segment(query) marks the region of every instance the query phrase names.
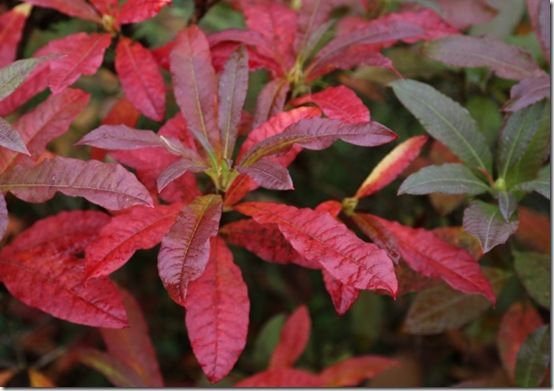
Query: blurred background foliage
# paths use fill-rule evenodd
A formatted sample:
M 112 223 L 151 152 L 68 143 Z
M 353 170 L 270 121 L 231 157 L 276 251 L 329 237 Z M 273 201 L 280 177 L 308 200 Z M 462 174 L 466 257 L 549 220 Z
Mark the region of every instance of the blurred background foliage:
M 265 263 L 243 249 L 231 248 L 248 286 L 251 303 L 249 338 L 246 348 L 232 373 L 219 386 L 230 386 L 242 377 L 265 369 L 286 316 L 302 303 L 308 305 L 312 321 L 312 333 L 308 347 L 297 366 L 317 370 L 347 357 L 373 353 L 398 358 L 402 364 L 367 383 L 372 386 L 444 386 L 484 377 L 489 385 L 507 385 L 496 351 L 496 333 L 502 313 L 515 301 L 527 298 L 525 290 L 513 272 L 507 279 L 496 308 L 490 308 L 458 329 L 429 336 L 412 335 L 404 331 L 405 318 L 415 294 L 407 294 L 396 299 L 365 292 L 345 316 L 338 316 L 323 285 L 320 273 L 291 265 L 284 266 Z M 96 330 L 55 319 L 19 304 L 2 286 L 0 290 L 0 367 L 14 361 L 23 366 L 33 365 L 48 372 L 58 386 L 110 386 L 104 377 L 84 366 L 73 363 L 71 353 L 76 347 L 102 343 Z M 139 251 L 129 263 L 114 275 L 116 281 L 133 293 L 141 305 L 149 325 L 166 386 L 209 386 L 192 354 L 183 323 L 183 312 L 167 296 L 156 272 L 157 247 L 149 251 Z M 303 151 L 290 169 L 296 190 L 285 192 L 258 190 L 249 199 L 276 200 L 303 207 L 313 207 L 323 201 L 351 196 L 372 169 L 393 147 L 362 148 L 339 142 L 323 152 Z M 512 82 L 499 79 L 482 69 L 450 69 L 421 55 L 424 44 L 396 46 L 385 51 L 402 75 L 428 83 L 468 108 L 494 148 L 502 120 L 501 108 L 508 98 Z M 384 69 L 362 67 L 354 71 L 333 73 L 314 87 L 313 93 L 327 86 L 342 84 L 354 89 L 369 108 L 373 118 L 397 132 L 400 141 L 425 132 L 417 121 L 397 100 L 386 84 L 396 77 Z M 425 196 L 395 196 L 401 178 L 377 194 L 360 202 L 360 209 L 407 225 L 431 228 L 461 225 L 464 200 L 435 199 Z M 51 150 L 61 155 L 88 158 L 88 150 L 72 145 L 90 130 L 95 128 L 121 93 L 114 71 L 114 46 L 113 42 L 97 75 L 82 77 L 76 86 L 92 94 L 91 102 L 66 134 L 50 145 Z M 18 57 L 28 57 L 49 41 L 79 31 L 96 31 L 96 25 L 43 8 L 35 8 L 28 20 Z M 541 65 L 545 62 L 525 11 L 525 0 L 499 0 L 510 4 L 492 21 L 472 28 L 471 34 L 489 33 L 529 50 Z M 193 0 L 175 0 L 157 16 L 141 24 L 124 26 L 123 33 L 152 48 L 165 44 L 195 16 Z M 63 210 L 96 208 L 84 200 L 58 195 L 45 204 L 27 204 L 9 197 L 11 221 L 5 241 L 35 221 Z M 205 32 L 212 32 L 233 27 L 244 27 L 243 16 L 224 2 L 217 2 L 198 22 Z M 518 244 L 513 243 L 495 248 L 481 263 L 513 270 L 510 247 Z M 268 78 L 264 71 L 251 72 L 247 109 L 253 111 L 256 96 Z M 543 214 L 549 215 L 549 201 L 533 194 L 523 204 Z M 402 0 L 380 0 L 376 8 L 380 13 L 401 6 Z M 161 125 L 142 116 L 136 127 L 155 130 Z M 23 372 L 11 381 L 11 385 L 28 385 Z M 167 119 L 178 109 L 170 93 Z M 4 0 L 0 6 L 2 12 L 19 3 L 12 0 Z M 36 97 L 23 108 L 23 112 L 45 98 L 45 93 Z M 430 143 L 421 155 L 429 156 Z M 550 312 L 541 309 L 546 320 Z

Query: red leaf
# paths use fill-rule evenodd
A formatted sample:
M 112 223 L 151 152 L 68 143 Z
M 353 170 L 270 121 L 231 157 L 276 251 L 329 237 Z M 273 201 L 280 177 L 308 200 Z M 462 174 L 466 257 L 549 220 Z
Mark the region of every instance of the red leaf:
M 102 121 L 102 125 L 125 125 L 132 128 L 136 127 L 140 114 L 137 110 L 127 98 L 123 97 L 117 100 L 111 107 L 109 112 L 106 115 Z
M 397 282 L 394 273 L 392 261 L 388 257 L 384 251 L 379 249 L 374 245 L 361 240 L 343 225 L 326 212 L 319 212 L 308 209 L 299 209 L 291 206 L 266 202 L 252 202 L 240 204 L 234 208 L 238 211 L 250 216 L 260 224 L 277 224 L 279 229 L 295 250 L 308 260 L 319 263 L 335 278 L 341 282 L 359 289 L 382 290 L 396 296 Z
M 217 382 L 227 375 L 233 367 L 245 346 L 248 329 L 250 305 L 247 288 L 242 277 L 240 269 L 234 264 L 232 254 L 223 241 L 215 236 L 211 241 L 210 257 L 205 269 L 201 276 L 190 283 L 186 303 L 186 311 L 185 320 L 189 338 L 195 355 L 210 382 Z
M 282 190 L 290 190 L 294 189 L 293 183 L 286 167 L 281 166 L 269 158 L 263 158 L 247 167 L 238 167 L 237 171 L 244 175 L 248 175 L 257 185 L 267 189 Z
M 112 37 L 108 34 L 96 34 L 76 33 L 63 38 L 51 41 L 44 47 L 37 52 L 38 55 L 53 54 L 59 54 L 59 56 L 49 61 L 49 66 L 50 72 L 48 78 L 48 84 L 54 94 L 59 93 L 79 79 L 81 75 L 94 75 L 102 63 L 105 50 L 109 47 Z
M 132 150 L 153 147 L 164 147 L 164 142 L 158 135 L 152 131 L 146 130 L 134 129 L 124 125 L 102 125 L 88 133 L 74 145 L 85 145 L 108 150 Z
M 356 193 L 356 197 L 360 198 L 368 196 L 377 192 L 392 182 L 416 159 L 428 138 L 427 136 L 417 136 L 409 139 L 397 146 L 386 156 L 378 164 L 362 184 Z
M 256 108 L 252 125 L 255 129 L 272 117 L 283 111 L 287 94 L 288 94 L 290 86 L 287 80 L 282 78 L 277 78 L 266 84 L 258 95 L 256 103 Z
M 158 272 L 163 283 L 171 298 L 179 304 L 184 306 L 186 302 L 187 288 L 190 282 L 198 278 L 203 272 L 209 259 L 210 249 L 209 239 L 217 234 L 222 210 L 222 202 L 220 196 L 212 195 L 208 195 L 197 198 L 180 212 L 175 223 L 171 228 L 168 234 L 163 238 L 160 251 L 158 255 Z
M 340 202 L 333 200 L 329 200 L 319 204 L 315 209 L 316 211 L 321 212 L 326 212 L 330 214 L 335 218 L 339 218 L 338 217 L 342 210 L 342 205 Z
M 10 293 L 29 306 L 38 308 L 54 316 L 72 322 L 97 327 L 121 328 L 126 326 L 127 320 L 124 307 L 117 287 L 108 278 L 101 278 L 88 281 L 84 281 L 84 264 L 77 257 L 109 219 L 106 214 L 94 211 L 65 212 L 39 221 L 22 233 L 9 245 L 3 248 L 0 254 L 0 276 Z
M 58 157 L 45 160 L 33 167 L 18 165 L 0 175 L 0 191 L 9 191 L 17 197 L 28 202 L 43 202 L 52 198 L 57 191 L 70 196 L 80 196 L 107 209 L 114 210 L 124 209 L 136 205 L 147 205 L 152 206 L 152 200 L 146 189 L 137 181 L 133 174 L 118 165 L 99 162 L 94 160 L 88 161 Z
M 262 372 L 242 380 L 235 385 L 235 387 L 261 387 L 265 388 L 272 387 L 322 387 L 323 383 L 319 376 L 313 374 L 302 370 L 290 368 L 279 368 Z
M 120 24 L 137 23 L 151 18 L 158 14 L 163 7 L 171 4 L 172 0 L 128 0 L 122 5 L 118 21 Z
M 102 14 L 104 14 L 112 16 L 117 16 L 119 12 L 119 0 L 90 0 L 90 1 L 98 11 Z
M 180 32 L 176 39 L 176 43 L 170 55 L 170 65 L 174 86 L 174 93 L 181 110 L 191 132 L 207 151 L 220 150 L 220 136 L 217 124 L 217 80 L 211 61 L 208 42 L 204 34 L 197 26 L 193 25 Z
M 360 290 L 348 285 L 342 283 L 325 270 L 322 270 L 322 274 L 325 287 L 331 298 L 334 308 L 339 315 L 344 315 L 355 302 L 358 298 Z
M 0 67 L 5 66 L 12 62 L 16 59 L 16 53 L 18 45 L 21 39 L 25 22 L 31 10 L 31 6 L 26 4 L 20 4 L 9 11 L 0 15 Z
M 0 101 L 0 116 L 7 116 L 40 92 L 47 88 L 48 84 L 49 67 L 47 62 L 40 63 L 21 85 L 13 92 Z
M 465 293 L 481 294 L 495 304 L 495 296 L 490 284 L 481 271 L 478 263 L 464 250 L 453 246 L 441 240 L 431 232 L 424 229 L 416 229 L 402 225 L 396 222 L 386 220 L 370 214 L 361 214 L 357 213 L 352 216 L 359 228 L 372 239 L 380 236 L 388 238 L 387 251 L 392 247 L 395 254 L 390 255 L 394 258 L 397 252 L 412 269 L 428 277 L 440 278 L 453 288 Z
M 159 243 L 172 226 L 182 206 L 180 203 L 168 206 L 159 205 L 153 208 L 149 207 L 138 206 L 114 217 L 107 225 L 103 227 L 98 236 L 87 246 L 85 262 L 87 275 L 89 278 L 109 275 L 126 263 L 137 250 L 151 248 Z
M 543 321 L 535 308 L 529 304 L 515 303 L 507 311 L 502 318 L 497 336 L 497 346 L 502 363 L 512 381 L 515 377 L 515 370 L 517 355 L 521 347 L 528 335 L 538 328 L 543 325 Z
M 352 124 L 370 121 L 370 113 L 368 109 L 358 97 L 354 91 L 344 86 L 330 87 L 318 93 L 307 95 L 296 99 L 291 103 L 294 105 L 300 105 L 308 103 L 314 103 L 322 110 L 326 117 L 343 121 Z
M 271 357 L 269 365 L 269 369 L 285 368 L 292 367 L 304 351 L 310 336 L 311 322 L 308 310 L 305 306 L 300 306 L 289 317 L 281 330 L 279 341 Z
M 300 255 L 294 249 L 283 236 L 275 224 L 260 224 L 250 219 L 244 219 L 227 224 L 220 229 L 220 234 L 231 244 L 242 247 L 253 253 L 265 261 L 274 263 L 283 264 L 293 263 L 307 268 L 320 269 L 319 263 L 308 261 Z
M 323 370 L 320 376 L 323 382 L 326 387 L 353 387 L 358 385 L 363 381 L 369 379 L 394 366 L 399 364 L 397 361 L 385 357 L 368 355 L 366 356 L 355 357 L 343 360 Z
M 109 354 L 129 368 L 137 377 L 142 382 L 137 386 L 148 387 L 163 387 L 163 382 L 154 348 L 148 333 L 148 326 L 145 320 L 140 307 L 134 298 L 127 291 L 122 291 L 123 301 L 128 315 L 129 327 L 118 330 L 101 328 L 100 331 L 108 349 Z
M 101 22 L 100 16 L 92 6 L 88 4 L 86 0 L 73 0 L 69 1 L 65 0 L 23 0 L 27 3 L 42 7 L 51 8 L 67 15 L 99 23 Z
M 116 51 L 115 66 L 124 92 L 127 97 L 144 115 L 157 121 L 161 121 L 165 115 L 165 85 L 157 64 L 151 52 L 145 48 L 139 43 L 124 37 L 121 37 L 117 46 Z
M 44 152 L 48 143 L 66 132 L 73 121 L 84 109 L 89 101 L 89 95 L 81 90 L 73 89 L 69 89 L 58 95 L 52 95 L 28 113 L 23 116 L 14 124 L 14 128 L 17 129 L 22 139 L 31 155 L 35 159 Z M 5 171 L 8 167 L 13 166 L 14 161 L 18 158 L 18 154 L 11 152 L 4 151 L 0 156 L 0 172 Z
M 546 253 L 550 253 L 551 243 L 551 226 L 549 216 L 524 207 L 518 207 L 518 213 L 519 223 L 518 228 L 515 234 L 516 238 L 524 244 L 538 251 Z
M 297 52 L 305 51 L 308 47 L 308 43 L 312 37 L 318 34 L 318 29 L 327 22 L 334 5 L 333 2 L 316 0 L 302 0 L 298 14 L 297 33 L 295 43 L 295 48 Z

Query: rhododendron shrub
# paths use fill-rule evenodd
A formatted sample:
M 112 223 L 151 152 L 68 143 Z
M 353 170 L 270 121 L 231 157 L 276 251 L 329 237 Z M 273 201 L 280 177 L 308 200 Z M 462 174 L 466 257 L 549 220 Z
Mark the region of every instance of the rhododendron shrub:
M 549 8 L 546 0 L 529 1 L 516 12 L 492 1 L 271 1 L 187 2 L 164 0 L 26 0 L 0 11 L 0 116 L 0 231 L 3 237 L 0 259 L 6 345 L 0 384 L 42 386 L 62 385 L 144 387 L 222 385 L 242 387 L 292 387 L 476 385 L 537 386 L 549 384 L 550 235 L 547 203 L 541 197 L 550 198 Z M 438 362 L 448 357 L 438 374 L 416 362 Z M 426 335 L 424 352 L 418 347 L 414 335 Z M 74 380 L 83 370 L 91 377 Z M 528 30 L 525 40 L 515 35 Z

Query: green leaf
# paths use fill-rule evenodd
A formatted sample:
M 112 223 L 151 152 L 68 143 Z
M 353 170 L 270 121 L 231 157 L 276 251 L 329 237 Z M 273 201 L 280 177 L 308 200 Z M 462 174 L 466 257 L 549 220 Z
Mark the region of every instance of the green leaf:
M 500 191 L 497 196 L 498 198 L 498 202 L 500 211 L 505 221 L 510 221 L 511 217 L 517 208 L 518 204 L 518 201 L 516 197 L 513 193 L 506 191 Z
M 444 144 L 461 159 L 471 166 L 484 169 L 490 172 L 492 164 L 492 156 L 484 135 L 477 130 L 476 123 L 467 110 L 451 99 L 430 86 L 413 80 L 399 80 L 390 84 L 395 93 L 404 106 L 418 119 L 430 135 Z
M 516 380 L 516 385 L 520 387 L 539 387 L 544 379 L 550 363 L 550 329 L 548 325 L 544 325 L 530 334 L 527 338 L 517 354 L 516 368 L 515 372 Z
M 456 329 L 477 318 L 492 305 L 482 295 L 471 295 L 460 293 L 443 284 L 424 290 L 417 294 L 408 312 L 404 325 L 404 331 L 418 335 L 427 335 L 438 334 L 448 330 Z M 501 269 L 484 267 L 483 272 L 490 281 L 496 296 L 498 296 L 511 274 Z
M 550 255 L 532 252 L 514 252 L 514 266 L 517 274 L 529 294 L 537 303 L 546 308 L 550 309 L 551 297 L 551 264 Z
M 512 114 L 505 123 L 501 131 L 499 139 L 499 146 L 497 156 L 497 165 L 499 177 L 506 179 L 512 175 L 514 167 L 526 152 L 534 136 L 540 128 L 543 110 L 545 105 L 540 102 Z
M 254 344 L 253 357 L 253 361 L 260 370 L 266 369 L 273 351 L 279 341 L 280 333 L 285 321 L 285 314 L 279 314 L 274 316 L 265 323 L 260 332 L 259 332 Z
M 506 222 L 502 216 L 498 206 L 479 201 L 473 201 L 464 213 L 463 222 L 463 226 L 465 230 L 475 236 L 480 241 L 484 254 L 496 246 L 506 242 L 511 235 L 516 231 L 518 224 L 517 220 Z
M 489 190 L 488 186 L 474 175 L 470 170 L 462 164 L 446 164 L 439 166 L 431 166 L 425 167 L 408 177 L 402 184 L 399 189 L 398 194 L 424 194 L 435 193 L 458 194 L 466 194 L 475 195 L 483 193 Z
M 44 56 L 39 58 L 34 58 L 19 60 L 12 63 L 0 69 L 0 100 L 2 100 L 13 92 L 18 86 L 22 84 L 29 75 L 35 68 L 36 66 L 45 60 Z
M 468 99 L 466 106 L 472 117 L 476 120 L 478 127 L 484 135 L 487 141 L 487 143 L 490 147 L 495 146 L 498 135 L 499 128 L 501 127 L 502 119 L 500 108 L 494 100 L 494 99 L 487 97 L 478 96 Z
M 537 178 L 531 181 L 521 183 L 515 187 L 516 190 L 531 191 L 535 191 L 539 193 L 545 197 L 545 198 L 550 199 L 550 165 L 544 167 L 540 171 Z

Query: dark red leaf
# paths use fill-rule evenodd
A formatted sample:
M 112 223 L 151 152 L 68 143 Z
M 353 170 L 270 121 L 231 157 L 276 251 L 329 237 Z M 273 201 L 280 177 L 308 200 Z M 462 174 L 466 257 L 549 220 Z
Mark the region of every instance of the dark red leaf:
M 358 298 L 360 290 L 349 285 L 341 283 L 341 282 L 333 277 L 330 273 L 325 270 L 322 270 L 322 274 L 325 287 L 331 298 L 334 308 L 339 315 L 344 315 L 350 308 Z
M 180 211 L 176 221 L 162 241 L 161 247 L 158 257 L 158 272 L 163 283 L 171 298 L 180 305 L 184 306 L 186 302 L 187 288 L 190 282 L 198 278 L 204 271 L 210 255 L 210 238 L 217 234 L 222 210 L 221 196 L 207 195 L 198 198 Z
M 116 216 L 106 225 L 102 229 L 97 237 L 87 246 L 85 262 L 86 266 L 86 273 L 89 278 L 109 275 L 126 263 L 137 250 L 151 248 L 159 243 L 174 223 L 177 216 L 182 207 L 181 203 L 168 206 L 157 205 L 153 208 L 140 206 L 134 207 L 123 213 Z
M 358 385 L 363 381 L 369 379 L 398 364 L 395 360 L 379 356 L 366 355 L 368 356 L 355 357 L 343 360 L 326 368 L 321 372 L 320 376 L 323 382 L 326 387 L 353 387 Z
M 541 214 L 533 210 L 521 206 L 518 210 L 519 223 L 518 228 L 515 234 L 516 239 L 517 239 L 527 246 L 537 251 L 545 253 L 550 253 L 551 243 L 551 236 L 550 232 L 551 228 L 550 220 L 548 215 Z
M 263 158 L 247 167 L 238 167 L 237 169 L 241 174 L 248 175 L 258 185 L 264 188 L 276 190 L 290 190 L 294 189 L 293 183 L 286 167 L 281 166 L 269 158 Z
M 510 100 L 504 109 L 506 111 L 513 112 L 518 111 L 545 98 L 549 97 L 550 93 L 550 77 L 547 73 L 537 77 L 533 77 L 521 80 L 518 84 L 514 85 L 510 91 Z
M 20 4 L 9 11 L 0 15 L 0 67 L 5 66 L 12 62 L 16 59 L 16 52 L 21 39 L 25 22 L 31 11 L 31 6 L 27 4 Z
M 274 116 L 279 114 L 284 108 L 286 97 L 289 91 L 290 86 L 287 80 L 281 78 L 277 78 L 267 83 L 263 88 L 257 98 L 256 104 L 256 108 L 252 125 L 255 129 L 260 126 Z
M 269 369 L 285 368 L 292 367 L 304 351 L 309 340 L 311 328 L 311 322 L 308 310 L 305 306 L 300 306 L 289 317 L 281 330 L 279 341 L 271 357 L 269 365 Z
M 84 277 L 84 264 L 77 257 L 103 226 L 108 222 L 109 218 L 106 214 L 94 211 L 65 212 L 39 221 L 22 233 L 9 245 L 3 248 L 0 254 L 0 276 L 10 293 L 29 306 L 38 308 L 56 317 L 76 323 L 99 327 L 121 328 L 127 325 L 126 313 L 117 287 L 107 278 L 102 278 L 86 281 Z
M 145 48 L 139 43 L 121 36 L 116 49 L 115 67 L 124 92 L 127 97 L 144 115 L 157 121 L 161 121 L 165 115 L 165 85 L 157 64 L 151 52 Z
M 232 254 L 221 238 L 213 237 L 211 241 L 210 257 L 205 269 L 201 276 L 190 283 L 186 303 L 186 311 L 185 322 L 193 351 L 208 379 L 212 382 L 217 382 L 227 375 L 233 367 L 245 346 L 248 329 L 250 305 L 247 288 L 242 277 L 241 271 L 233 262 Z
M 165 143 L 157 134 L 152 131 L 146 130 L 134 129 L 124 125 L 102 125 L 88 133 L 74 145 L 85 145 L 108 150 L 132 150 L 153 147 L 164 147 Z

